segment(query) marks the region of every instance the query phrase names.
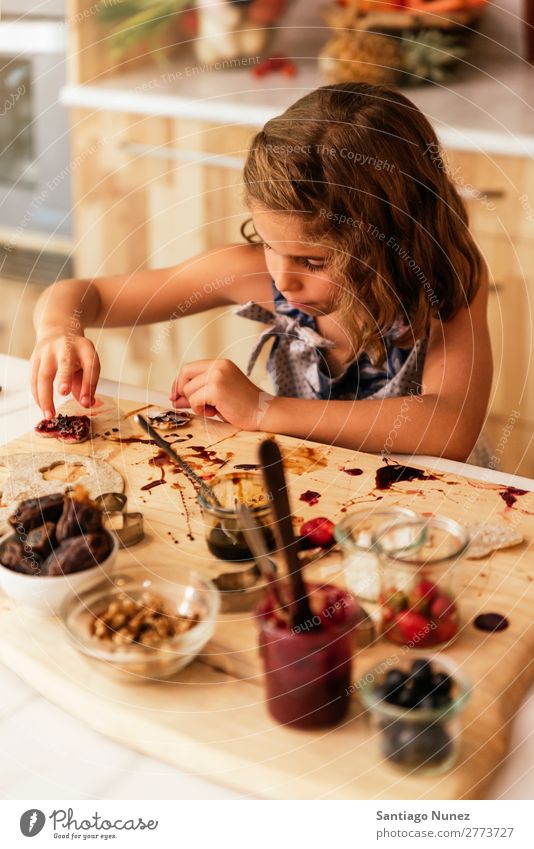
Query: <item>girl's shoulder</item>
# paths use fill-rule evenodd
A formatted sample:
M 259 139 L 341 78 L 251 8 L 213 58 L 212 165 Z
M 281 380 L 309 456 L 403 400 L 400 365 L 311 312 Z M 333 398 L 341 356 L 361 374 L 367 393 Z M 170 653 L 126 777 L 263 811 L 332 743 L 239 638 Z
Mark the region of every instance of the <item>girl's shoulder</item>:
M 273 304 L 272 279 L 267 269 L 262 246 L 245 243 L 226 245 L 220 254 L 218 264 L 221 279 L 226 278 L 225 290 L 233 303 L 240 304 L 252 300 L 265 305 Z

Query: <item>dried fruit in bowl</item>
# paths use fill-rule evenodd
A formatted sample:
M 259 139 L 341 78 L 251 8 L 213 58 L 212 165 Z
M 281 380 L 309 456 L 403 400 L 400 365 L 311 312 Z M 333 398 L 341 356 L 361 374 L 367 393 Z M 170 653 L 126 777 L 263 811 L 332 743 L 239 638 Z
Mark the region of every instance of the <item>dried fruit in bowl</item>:
M 19 503 L 12 515 L 8 518 L 8 522 L 18 535 L 27 534 L 33 529 L 41 525 L 46 522 L 57 522 L 62 513 L 64 506 L 64 494 L 58 493 L 36 498 L 27 499 Z
M 93 534 L 88 534 L 84 536 L 77 536 L 66 540 L 50 554 L 43 564 L 43 572 L 51 576 L 71 574 L 90 568 L 106 559 L 111 550 L 111 543 L 109 535 L 105 532 Z

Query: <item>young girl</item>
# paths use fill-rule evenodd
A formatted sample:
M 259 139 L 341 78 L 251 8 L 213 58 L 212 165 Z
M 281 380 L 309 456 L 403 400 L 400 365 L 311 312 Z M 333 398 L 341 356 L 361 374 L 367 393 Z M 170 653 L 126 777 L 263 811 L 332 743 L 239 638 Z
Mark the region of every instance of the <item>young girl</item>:
M 43 294 L 36 309 L 37 342 L 33 356 L 32 389 L 45 417 L 54 416 L 53 383 L 57 376 L 60 394 L 72 393 L 86 408 L 93 404 L 99 375 L 99 357 L 82 330 L 87 327 L 122 326 L 167 320 L 173 314 L 189 315 L 218 306 L 239 303 L 238 313 L 266 324 L 252 357 L 248 374 L 263 343 L 274 340 L 267 364 L 275 394 L 263 393 L 233 362 L 224 359 L 191 361 L 178 372 L 169 395 L 174 408 L 190 407 L 196 415 L 217 415 L 240 429 L 266 431 L 372 452 L 421 453 L 465 460 L 472 452 L 483 425 L 492 377 L 491 353 L 486 319 L 487 269 L 468 229 L 465 208 L 446 171 L 435 132 L 414 104 L 395 89 L 364 84 L 325 86 L 303 97 L 282 115 L 268 122 L 253 140 L 244 169 L 245 195 L 252 217 L 244 242 L 208 252 L 175 267 L 91 280 L 70 280 L 56 283 Z M 204 284 L 220 275 L 224 266 L 226 285 L 211 287 Z M 79 319 L 74 335 L 72 315 Z

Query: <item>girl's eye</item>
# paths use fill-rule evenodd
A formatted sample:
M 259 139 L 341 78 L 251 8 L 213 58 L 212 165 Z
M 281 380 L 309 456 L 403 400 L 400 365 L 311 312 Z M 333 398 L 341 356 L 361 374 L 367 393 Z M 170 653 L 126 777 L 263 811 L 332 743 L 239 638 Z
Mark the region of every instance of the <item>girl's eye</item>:
M 303 258 L 302 263 L 304 267 L 311 271 L 319 271 L 324 270 L 325 266 L 324 261 L 316 261 L 310 260 L 306 258 Z

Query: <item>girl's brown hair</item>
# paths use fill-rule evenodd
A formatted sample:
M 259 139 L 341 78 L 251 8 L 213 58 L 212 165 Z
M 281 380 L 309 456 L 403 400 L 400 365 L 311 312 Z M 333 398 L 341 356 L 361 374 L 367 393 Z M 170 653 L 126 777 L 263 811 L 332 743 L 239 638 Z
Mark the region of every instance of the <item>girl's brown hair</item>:
M 383 86 L 351 83 L 321 87 L 300 99 L 283 114 L 269 121 L 253 140 L 244 169 L 246 204 L 280 212 L 301 214 L 305 238 L 330 247 L 333 278 L 340 284 L 338 307 L 356 353 L 366 350 L 375 364 L 384 359 L 383 333 L 389 331 L 400 318 L 407 327 L 395 343 L 409 347 L 426 333 L 431 315 L 447 321 L 474 299 L 481 277 L 484 262 L 468 229 L 466 209 L 446 170 L 437 136 L 422 112 L 397 90 Z

